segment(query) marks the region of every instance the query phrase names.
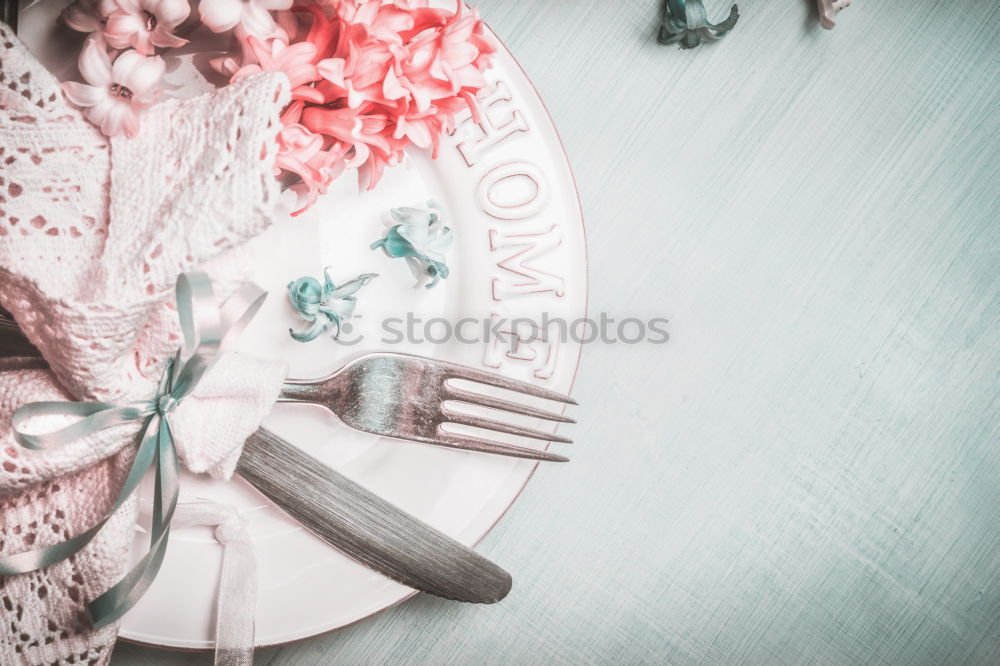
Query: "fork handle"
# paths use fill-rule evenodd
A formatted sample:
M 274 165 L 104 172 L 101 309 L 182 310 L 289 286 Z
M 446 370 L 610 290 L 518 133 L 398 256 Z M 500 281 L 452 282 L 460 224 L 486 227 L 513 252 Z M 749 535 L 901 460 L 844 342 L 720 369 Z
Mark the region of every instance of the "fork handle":
M 338 398 L 339 390 L 327 381 L 304 380 L 286 379 L 278 398 L 278 402 L 309 403 L 324 405 L 329 404 L 331 400 Z

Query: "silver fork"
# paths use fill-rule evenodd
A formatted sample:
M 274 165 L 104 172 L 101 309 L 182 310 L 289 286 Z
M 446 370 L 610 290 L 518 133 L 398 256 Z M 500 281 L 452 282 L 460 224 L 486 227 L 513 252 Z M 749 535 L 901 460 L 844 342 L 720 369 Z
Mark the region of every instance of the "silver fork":
M 568 438 L 495 420 L 478 417 L 446 407 L 444 403 L 449 400 L 557 422 L 574 423 L 573 419 L 537 408 L 460 389 L 447 383 L 453 379 L 467 380 L 561 403 L 578 404 L 569 396 L 467 366 L 417 356 L 392 353 L 374 353 L 355 359 L 333 374 L 316 380 L 287 379 L 278 402 L 312 403 L 326 407 L 348 426 L 368 433 L 445 447 L 546 461 L 565 462 L 569 458 L 543 451 L 493 441 L 447 431 L 442 426 L 449 423 L 553 442 L 572 443 Z

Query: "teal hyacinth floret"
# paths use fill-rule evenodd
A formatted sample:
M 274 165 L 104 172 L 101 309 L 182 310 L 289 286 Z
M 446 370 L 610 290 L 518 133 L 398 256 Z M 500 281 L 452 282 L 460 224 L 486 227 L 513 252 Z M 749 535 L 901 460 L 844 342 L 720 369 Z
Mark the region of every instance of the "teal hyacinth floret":
M 721 38 L 734 27 L 739 17 L 737 5 L 733 4 L 728 18 L 717 24 L 710 23 L 707 19 L 707 13 L 701 0 L 663 0 L 662 19 L 657 39 L 662 45 L 680 41 L 683 48 L 693 48 L 699 46 L 704 38 L 710 40 Z
M 407 207 L 394 208 L 389 212 L 397 224 L 388 229 L 385 237 L 373 243 L 371 249 L 382 248 L 390 257 L 404 258 L 417 279 L 432 278 L 426 288 L 433 288 L 441 279 L 449 277 L 449 269 L 445 262 L 445 253 L 452 243 L 453 235 L 451 229 L 441 223 L 439 211 L 434 203 L 429 202 L 426 209 Z
M 324 280 L 322 284 L 314 278 L 306 276 L 298 279 L 288 284 L 288 295 L 292 306 L 301 317 L 312 324 L 311 328 L 299 333 L 289 328 L 290 336 L 298 342 L 307 342 L 313 340 L 331 328 L 335 328 L 334 338 L 339 337 L 342 322 L 352 316 L 357 304 L 356 292 L 378 275 L 372 273 L 362 274 L 338 287 L 329 276 L 329 267 L 324 270 Z

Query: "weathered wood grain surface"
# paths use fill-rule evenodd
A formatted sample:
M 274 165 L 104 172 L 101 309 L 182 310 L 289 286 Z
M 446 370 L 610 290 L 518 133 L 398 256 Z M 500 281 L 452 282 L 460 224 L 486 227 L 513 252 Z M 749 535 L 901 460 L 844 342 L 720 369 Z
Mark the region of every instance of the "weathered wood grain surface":
M 262 664 L 843 663 L 916 664 L 1000 664 L 1000 203 L 1000 11 L 995 0 L 856 0 L 832 33 L 819 30 L 810 0 L 743 0 L 737 29 L 721 42 L 690 52 L 654 43 L 654 0 L 482 0 L 481 9 L 536 83 L 566 141 L 588 219 L 592 313 L 669 317 L 672 339 L 666 346 L 589 346 L 575 392 L 582 405 L 571 464 L 541 468 L 509 514 L 479 548 L 514 574 L 514 591 L 498 606 L 461 605 L 423 596 L 343 632 L 257 654 Z M 209 658 L 120 645 L 117 664 L 211 663 Z M 711 15 L 724 13 L 722 2 L 706 0 Z

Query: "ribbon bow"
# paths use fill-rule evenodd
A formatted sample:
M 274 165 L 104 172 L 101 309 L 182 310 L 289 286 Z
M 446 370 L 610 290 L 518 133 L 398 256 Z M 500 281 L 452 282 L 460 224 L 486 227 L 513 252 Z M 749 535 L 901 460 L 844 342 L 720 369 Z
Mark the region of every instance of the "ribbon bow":
M 194 391 L 200 381 L 252 319 L 264 301 L 267 292 L 250 283 L 244 284 L 219 309 L 209 277 L 200 271 L 179 275 L 176 287 L 177 310 L 185 344 L 168 363 L 155 394 L 151 398 L 120 405 L 104 402 L 35 402 L 22 405 L 12 416 L 12 429 L 16 442 L 29 449 L 53 449 L 111 426 L 126 423 L 140 423 L 137 453 L 123 485 L 111 509 L 97 524 L 73 538 L 41 549 L 0 557 L 0 576 L 21 574 L 47 567 L 64 560 L 83 549 L 134 491 L 149 468 L 155 468 L 155 486 L 149 549 L 141 559 L 118 583 L 88 604 L 88 612 L 95 628 L 113 623 L 137 603 L 155 578 L 163 559 L 178 495 L 179 464 L 170 425 L 170 415 L 182 401 Z M 50 415 L 83 417 L 66 428 L 45 434 L 27 434 L 20 427 L 30 418 Z

